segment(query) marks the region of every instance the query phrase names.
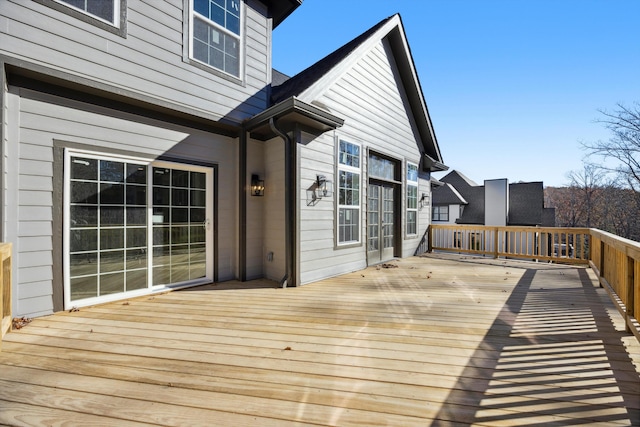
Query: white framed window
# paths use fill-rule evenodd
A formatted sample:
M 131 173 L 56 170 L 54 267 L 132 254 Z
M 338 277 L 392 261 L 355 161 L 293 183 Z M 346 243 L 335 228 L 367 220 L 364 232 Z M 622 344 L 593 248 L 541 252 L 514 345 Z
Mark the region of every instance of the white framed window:
M 74 150 L 65 150 L 64 202 L 64 292 L 65 308 L 104 302 L 149 293 L 155 290 L 201 283 L 213 280 L 213 233 L 210 220 L 213 214 L 213 199 L 212 194 L 213 172 L 210 168 Z
M 433 206 L 432 211 L 432 220 L 435 221 L 448 221 L 449 219 L 449 206 L 445 205 L 443 206 Z
M 338 230 L 337 235 L 338 245 L 360 243 L 361 207 L 361 149 L 360 145 L 342 140 L 340 140 L 338 146 L 338 195 L 337 199 L 338 207 Z
M 190 48 L 189 56 L 196 61 L 240 79 L 243 52 L 242 39 L 242 0 L 190 0 L 189 18 Z
M 417 235 L 418 192 L 418 166 L 415 164 L 407 163 L 406 178 L 406 235 Z

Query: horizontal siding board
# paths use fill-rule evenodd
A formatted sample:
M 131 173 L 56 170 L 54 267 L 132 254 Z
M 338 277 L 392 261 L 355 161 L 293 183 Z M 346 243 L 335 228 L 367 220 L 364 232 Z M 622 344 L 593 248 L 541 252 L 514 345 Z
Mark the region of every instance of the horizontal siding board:
M 18 188 L 20 190 L 35 190 L 52 191 L 53 183 L 51 177 L 35 176 L 28 175 L 24 176 L 21 176 L 19 181 Z
M 46 250 L 53 250 L 52 240 L 51 236 L 27 236 L 19 238 L 19 256 L 25 256 L 24 254 L 28 252 L 38 252 Z
M 17 316 L 36 317 L 47 315 L 53 313 L 53 306 L 51 292 L 50 294 L 27 298 L 18 300 L 18 306 L 14 312 L 16 312 Z
M 18 195 L 19 199 L 20 206 L 52 206 L 53 201 L 52 200 L 53 196 L 51 192 L 43 191 L 20 191 Z
M 18 272 L 21 284 L 25 283 L 49 281 L 53 278 L 52 268 L 49 264 L 48 266 L 35 266 L 22 269 L 19 269 Z
M 36 266 L 49 265 L 53 265 L 53 260 L 52 251 L 48 250 L 39 251 L 31 252 L 23 256 L 17 257 L 18 264 L 17 267 L 22 269 L 23 268 L 28 268 Z
M 52 221 L 30 221 L 20 220 L 18 224 L 18 237 L 29 237 L 44 236 L 48 236 L 52 235 Z
M 157 5 L 129 2 L 128 38 L 124 39 L 93 27 L 79 20 L 33 2 L 22 4 L 11 4 L 0 13 L 6 14 L 11 29 L 10 34 L 0 34 L 0 43 L 6 51 L 21 55 L 26 59 L 75 74 L 82 70 L 82 74 L 88 78 L 202 111 L 205 116 L 211 113 L 226 117 L 231 112 L 241 118 L 255 114 L 266 106 L 266 78 L 268 74 L 265 65 L 268 38 L 265 25 L 248 24 L 252 37 L 247 39 L 247 65 L 264 72 L 253 73 L 244 85 L 239 85 L 193 66 L 182 60 L 182 2 L 173 1 L 176 6 L 166 9 L 166 14 L 154 11 Z M 247 13 L 247 21 L 266 21 L 265 17 L 257 13 Z M 55 32 L 49 32 L 46 28 L 55 28 Z
M 52 221 L 52 206 L 25 206 L 19 205 L 18 209 L 18 213 L 20 221 Z
M 50 283 L 47 279 L 46 281 L 37 281 L 26 283 L 21 283 L 19 290 L 21 299 L 27 299 L 39 297 L 45 295 L 50 295 Z

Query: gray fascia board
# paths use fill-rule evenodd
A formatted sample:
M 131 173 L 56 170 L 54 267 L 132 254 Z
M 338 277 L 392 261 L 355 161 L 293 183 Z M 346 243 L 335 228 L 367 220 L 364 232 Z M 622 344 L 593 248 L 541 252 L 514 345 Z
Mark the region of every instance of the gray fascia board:
M 344 119 L 334 115 L 313 105 L 304 102 L 293 96 L 277 104 L 258 114 L 252 118 L 245 121 L 245 130 L 250 131 L 268 122 L 272 118 L 276 119 L 291 113 L 298 113 L 326 126 L 328 126 L 334 129 L 340 127 L 344 124 Z

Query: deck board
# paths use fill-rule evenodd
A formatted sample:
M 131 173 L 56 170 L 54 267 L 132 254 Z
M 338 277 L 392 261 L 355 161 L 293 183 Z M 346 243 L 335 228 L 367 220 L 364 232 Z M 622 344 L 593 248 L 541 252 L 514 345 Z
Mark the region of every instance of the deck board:
M 23 425 L 77 424 L 82 425 L 251 425 L 432 426 L 463 425 L 493 426 L 576 425 L 640 425 L 640 343 L 624 331 L 624 323 L 591 272 L 580 267 L 438 255 L 396 260 L 397 269 L 375 267 L 293 289 L 279 289 L 271 281 L 228 282 L 81 309 L 36 319 L 29 326 L 6 335 L 0 355 L 0 424 Z

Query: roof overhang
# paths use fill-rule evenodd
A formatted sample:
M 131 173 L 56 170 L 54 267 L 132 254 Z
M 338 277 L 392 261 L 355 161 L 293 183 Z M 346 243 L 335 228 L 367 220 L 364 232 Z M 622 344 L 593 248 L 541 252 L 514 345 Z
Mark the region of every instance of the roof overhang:
M 263 140 L 268 140 L 278 135 L 271 129 L 269 122 L 273 118 L 278 124 L 278 128 L 285 133 L 300 128 L 320 134 L 340 127 L 345 123 L 343 119 L 320 108 L 302 101 L 294 97 L 290 97 L 251 118 L 244 122 L 244 126 L 245 130 L 251 133 L 252 138 Z
M 423 159 L 422 166 L 423 164 L 423 170 L 431 172 L 436 172 L 445 171 L 450 168 L 441 162 L 426 154 L 424 154 Z
M 270 16 L 273 20 L 273 27 L 274 29 L 282 22 L 296 9 L 302 4 L 302 0 L 263 0 L 268 7 L 269 8 Z

